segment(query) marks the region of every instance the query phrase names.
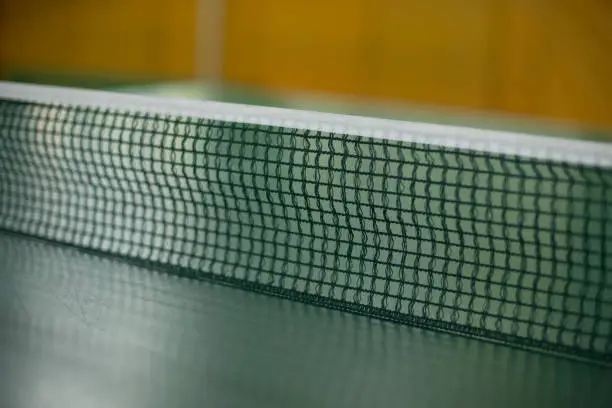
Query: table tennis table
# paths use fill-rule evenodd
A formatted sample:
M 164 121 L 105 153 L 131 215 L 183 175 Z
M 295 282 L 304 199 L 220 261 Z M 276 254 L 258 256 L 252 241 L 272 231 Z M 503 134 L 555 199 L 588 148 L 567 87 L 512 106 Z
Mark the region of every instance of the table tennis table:
M 139 262 L 98 251 L 34 236 L 9 229 L 0 231 L 0 361 L 3 383 L 0 400 L 7 407 L 59 406 L 114 407 L 212 406 L 217 407 L 333 407 L 384 406 L 441 407 L 606 407 L 612 404 L 612 371 L 606 364 L 481 339 L 382 319 L 249 291 L 208 279 L 191 279 L 153 263 Z M 459 115 L 443 119 L 438 114 L 416 109 L 407 115 L 399 108 L 373 112 L 367 106 L 333 103 L 321 104 L 312 99 L 261 96 L 204 85 L 175 83 L 122 88 L 118 91 L 159 96 L 216 100 L 337 111 L 425 121 L 445 122 L 467 126 L 477 119 Z M 514 122 L 481 118 L 481 127 L 506 128 Z M 594 138 L 593 134 L 560 128 L 558 136 Z M 519 129 L 532 129 L 531 124 L 520 122 Z M 572 194 L 579 197 L 586 193 L 577 187 Z M 531 187 L 543 190 L 549 188 L 542 183 Z M 563 298 L 549 300 L 561 304 Z

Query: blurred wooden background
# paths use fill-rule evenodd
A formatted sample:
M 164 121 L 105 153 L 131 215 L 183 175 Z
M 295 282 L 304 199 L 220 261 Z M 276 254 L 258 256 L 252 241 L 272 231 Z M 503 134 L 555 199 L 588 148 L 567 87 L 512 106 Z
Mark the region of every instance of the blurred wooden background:
M 102 0 L 0 0 L 0 65 L 5 73 L 47 71 L 60 74 L 75 75 L 113 76 L 118 78 L 177 79 L 193 77 L 195 73 L 196 25 L 196 0 Z
M 0 0 L 0 76 L 11 77 L 16 72 L 43 70 L 70 74 L 108 76 L 136 80 L 166 80 L 189 79 L 214 72 L 222 81 L 274 89 L 321 91 L 499 112 L 506 112 L 560 119 L 606 129 L 612 129 L 612 4 L 607 0 L 178 0 L 172 2 L 157 0 Z M 206 58 L 216 58 L 201 48 L 211 45 L 205 37 L 213 35 L 205 18 L 209 14 L 219 17 L 217 42 L 218 62 L 208 67 Z

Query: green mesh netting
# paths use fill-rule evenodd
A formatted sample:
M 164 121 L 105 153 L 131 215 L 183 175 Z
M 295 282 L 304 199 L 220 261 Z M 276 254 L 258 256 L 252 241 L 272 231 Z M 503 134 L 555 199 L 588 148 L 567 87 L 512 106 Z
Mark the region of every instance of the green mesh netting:
M 147 113 L 131 110 L 21 102 L 0 99 L 0 228 L 7 230 L 165 266 L 169 272 L 194 278 L 211 279 L 253 290 L 397 321 L 599 360 L 612 362 L 612 169 L 554 161 L 350 135 Z

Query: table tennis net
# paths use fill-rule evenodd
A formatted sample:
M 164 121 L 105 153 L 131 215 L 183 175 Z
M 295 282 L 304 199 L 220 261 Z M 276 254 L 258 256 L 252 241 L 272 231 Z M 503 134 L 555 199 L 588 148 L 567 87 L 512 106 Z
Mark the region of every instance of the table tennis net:
M 151 265 L 188 278 L 213 280 L 245 289 L 409 324 L 610 363 L 612 356 L 612 148 L 608 145 L 440 126 L 193 101 L 163 100 L 137 96 L 0 83 L 0 229 Z

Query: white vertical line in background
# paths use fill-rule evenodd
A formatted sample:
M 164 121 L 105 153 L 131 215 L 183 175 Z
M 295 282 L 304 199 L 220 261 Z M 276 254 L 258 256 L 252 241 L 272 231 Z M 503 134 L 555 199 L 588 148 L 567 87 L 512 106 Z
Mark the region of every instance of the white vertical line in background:
M 225 15 L 226 0 L 196 0 L 196 31 L 195 68 L 197 79 L 206 79 L 212 85 L 216 85 L 220 84 L 223 78 L 224 41 Z

